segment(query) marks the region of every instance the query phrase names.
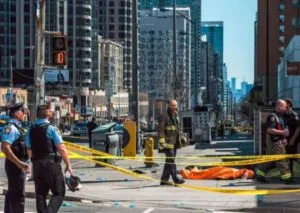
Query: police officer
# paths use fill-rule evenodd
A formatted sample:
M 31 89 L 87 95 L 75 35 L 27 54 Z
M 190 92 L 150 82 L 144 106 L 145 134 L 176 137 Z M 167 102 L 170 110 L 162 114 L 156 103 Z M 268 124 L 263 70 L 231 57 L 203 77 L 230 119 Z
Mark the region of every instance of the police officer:
M 52 112 L 48 106 L 44 105 L 40 105 L 37 109 L 37 119 L 26 135 L 26 143 L 27 151 L 33 165 L 33 178 L 35 185 L 37 213 L 51 212 L 52 213 L 57 212 L 62 204 L 65 194 L 65 187 L 64 176 L 61 167 L 61 160 L 63 160 L 66 165 L 65 171 L 68 171 L 73 176 L 72 170 L 67 151 L 63 143 L 63 141 L 58 129 L 49 122 L 49 120 L 52 116 Z M 52 196 L 48 204 L 46 202 L 46 197 L 50 188 Z
M 95 121 L 95 118 L 91 118 L 93 119 L 87 123 L 88 132 L 89 144 L 89 148 L 92 148 L 92 131 L 97 128 L 98 125 L 97 124 Z
M 293 104 L 291 99 L 286 99 L 287 107 L 287 109 L 285 115 L 286 122 L 289 129 L 289 135 L 287 138 L 288 144 L 286 148 L 287 154 L 296 154 L 297 152 L 297 148 L 299 140 L 298 135 L 295 135 L 297 127 L 300 125 L 300 120 L 297 113 L 296 112 L 292 110 Z M 290 170 L 293 171 L 293 163 L 295 159 L 290 158 Z M 294 138 L 293 139 L 293 140 L 290 139 Z
M 159 144 L 159 149 L 163 151 L 166 155 L 166 159 L 161 179 L 160 185 L 174 185 L 169 182 L 169 177 L 171 176 L 175 184 L 183 184 L 185 181 L 177 177 L 176 172 L 176 167 L 175 160 L 179 136 L 179 124 L 177 116 L 177 104 L 176 100 L 170 100 L 168 105 L 167 112 L 161 116 L 160 116 L 158 128 Z
M 1 148 L 6 157 L 5 162 L 5 169 L 8 180 L 8 190 L 5 197 L 5 202 L 4 213 L 24 213 L 25 191 L 25 184 L 26 172 L 30 172 L 30 166 L 26 163 L 27 157 L 25 147 L 25 132 L 20 123 L 24 120 L 27 109 L 23 103 L 19 103 L 8 107 L 10 116 L 11 118 L 8 123 L 4 128 L 1 141 L 2 143 Z
M 286 139 L 289 135 L 289 131 L 286 125 L 284 118 L 284 114 L 286 111 L 286 101 L 279 99 L 276 103 L 275 113 L 271 113 L 267 118 L 267 139 L 266 143 L 267 150 L 267 154 L 286 154 L 285 146 L 288 144 Z M 260 182 L 268 182 L 265 177 L 265 175 L 272 167 L 273 169 L 274 164 L 279 168 L 281 175 L 281 179 L 285 184 L 294 183 L 290 169 L 288 160 L 281 160 L 274 162 L 269 162 L 262 165 L 261 164 L 261 168 L 257 169 L 255 179 Z

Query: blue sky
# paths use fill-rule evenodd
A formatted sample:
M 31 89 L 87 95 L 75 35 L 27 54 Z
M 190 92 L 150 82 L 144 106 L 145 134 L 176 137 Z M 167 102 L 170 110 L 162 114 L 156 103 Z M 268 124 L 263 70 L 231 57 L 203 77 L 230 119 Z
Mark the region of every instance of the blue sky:
M 224 21 L 224 62 L 226 63 L 228 72 L 228 80 L 235 76 L 237 79 L 237 88 L 240 88 L 240 82 L 244 80 L 249 83 L 253 83 L 254 75 L 254 24 L 257 8 L 257 0 L 202 0 L 202 21 Z

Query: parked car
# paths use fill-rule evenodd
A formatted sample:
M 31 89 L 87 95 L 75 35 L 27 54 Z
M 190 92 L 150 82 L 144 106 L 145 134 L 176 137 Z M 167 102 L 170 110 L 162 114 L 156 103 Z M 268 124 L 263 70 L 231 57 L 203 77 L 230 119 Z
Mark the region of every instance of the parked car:
M 76 124 L 71 128 L 71 135 L 87 135 L 88 132 L 86 131 L 88 131 L 87 126 L 87 122 L 80 122 Z

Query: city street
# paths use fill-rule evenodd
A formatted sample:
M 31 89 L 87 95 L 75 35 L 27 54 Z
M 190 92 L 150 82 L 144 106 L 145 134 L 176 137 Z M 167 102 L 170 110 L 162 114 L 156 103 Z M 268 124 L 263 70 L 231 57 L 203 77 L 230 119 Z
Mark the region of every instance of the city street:
M 300 204 L 299 193 L 295 194 L 271 195 L 259 196 L 261 195 L 236 195 L 229 193 L 217 193 L 199 189 L 190 189 L 182 187 L 177 187 L 159 186 L 159 180 L 162 169 L 162 160 L 156 160 L 160 167 L 146 168 L 142 162 L 125 160 L 118 161 L 117 165 L 123 168 L 131 170 L 139 170 L 157 180 L 145 180 L 118 173 L 107 168 L 95 168 L 93 164 L 80 160 L 72 160 L 75 174 L 81 178 L 83 187 L 78 191 L 73 193 L 69 191 L 67 192 L 64 206 L 62 207 L 61 212 L 143 212 L 147 213 L 152 212 L 183 212 L 209 212 L 227 211 L 244 212 L 281 212 L 286 210 L 288 212 L 298 212 L 298 207 Z M 245 153 L 249 154 L 252 148 L 253 140 L 246 135 L 235 135 L 235 136 L 221 140 L 214 141 L 210 144 L 202 144 L 198 145 L 196 150 L 193 146 L 186 147 L 178 152 L 178 156 L 215 156 L 208 159 L 202 158 L 197 162 L 212 162 L 221 161 L 217 155 L 242 155 Z M 298 189 L 300 181 L 298 179 L 296 185 L 286 185 L 282 184 L 275 178 L 271 184 L 259 184 L 249 180 L 187 180 L 185 184 L 201 187 L 215 187 L 218 189 L 228 188 L 249 189 L 264 189 L 268 188 L 279 189 Z M 26 184 L 27 197 L 34 197 L 34 191 L 33 182 L 29 180 Z M 195 164 L 196 160 L 189 160 L 177 159 L 178 165 L 178 169 L 183 168 L 185 164 Z M 26 202 L 27 206 L 27 211 L 34 211 L 34 202 L 29 198 Z M 1 173 L 1 185 L 5 192 L 6 182 L 3 176 L 3 169 L 0 169 Z M 164 156 L 160 153 L 154 152 L 156 156 Z M 2 167 L 3 165 L 3 159 L 0 160 Z M 81 143 L 81 145 L 87 145 L 87 143 Z

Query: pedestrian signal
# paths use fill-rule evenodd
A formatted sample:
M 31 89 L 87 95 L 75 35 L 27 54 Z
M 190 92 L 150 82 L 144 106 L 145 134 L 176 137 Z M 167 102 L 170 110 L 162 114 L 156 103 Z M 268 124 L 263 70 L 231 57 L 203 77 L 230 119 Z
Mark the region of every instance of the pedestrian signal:
M 67 37 L 63 35 L 56 35 L 52 37 L 52 66 L 63 66 L 67 65 Z

